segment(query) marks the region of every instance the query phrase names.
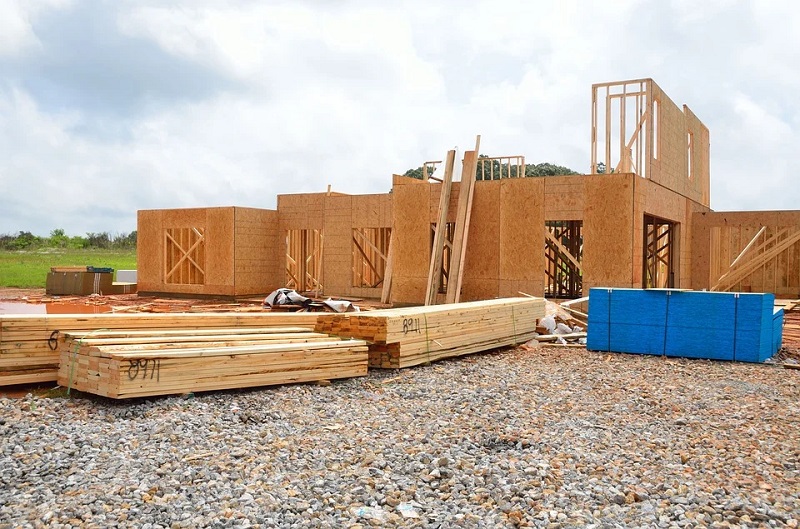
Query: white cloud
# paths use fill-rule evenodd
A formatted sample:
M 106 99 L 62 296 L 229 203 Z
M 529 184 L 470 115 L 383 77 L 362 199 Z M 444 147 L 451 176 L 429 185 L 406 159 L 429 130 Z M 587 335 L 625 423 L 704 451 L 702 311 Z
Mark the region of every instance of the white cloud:
M 633 0 L 596 6 L 573 0 L 554 4 L 480 1 L 431 4 L 420 0 L 383 8 L 369 2 L 133 2 L 102 4 L 116 22 L 117 52 L 149 55 L 136 66 L 146 75 L 126 78 L 116 91 L 145 104 L 104 106 L 104 94 L 113 93 L 113 78 L 105 92 L 88 85 L 100 63 L 90 52 L 103 53 L 105 42 L 93 42 L 87 57 L 69 58 L 85 72 L 68 90 L 97 94 L 96 98 L 54 98 L 67 89 L 38 61 L 54 56 L 52 32 L 77 30 L 59 27 L 58 13 L 49 12 L 47 26 L 36 22 L 58 4 L 1 3 L 0 76 L 11 70 L 1 57 L 7 52 L 30 63 L 0 86 L 0 184 L 12 192 L 0 194 L 0 233 L 24 229 L 45 233 L 59 226 L 74 232 L 134 229 L 136 209 L 223 205 L 274 207 L 276 194 L 325 190 L 330 183 L 336 191 L 352 193 L 387 192 L 392 175 L 440 156 L 455 144 L 466 150 L 481 133 L 482 152 L 493 155 L 524 154 L 529 162 L 550 161 L 584 172 L 589 164 L 591 83 L 652 76 L 678 104 L 686 103 L 710 127 L 712 147 L 712 205 L 717 209 L 772 209 L 800 204 L 800 192 L 786 180 L 799 161 L 794 148 L 800 139 L 800 104 L 794 96 L 798 88 L 798 17 L 794 4 L 777 4 L 774 13 L 759 3 L 716 1 L 694 9 L 690 3 Z M 189 96 L 180 92 L 194 83 L 204 87 Z M 181 75 L 169 66 L 191 64 Z M 748 191 L 756 177 L 761 191 Z
M 0 0 L 0 57 L 21 55 L 30 50 L 39 48 L 40 43 L 32 27 L 32 23 L 41 13 L 50 9 L 63 7 L 70 2 L 62 0 Z

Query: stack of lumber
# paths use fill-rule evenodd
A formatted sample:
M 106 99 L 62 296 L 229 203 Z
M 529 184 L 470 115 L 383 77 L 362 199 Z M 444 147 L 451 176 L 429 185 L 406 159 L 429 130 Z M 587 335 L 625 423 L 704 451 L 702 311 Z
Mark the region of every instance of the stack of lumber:
M 345 337 L 351 337 L 369 341 L 369 367 L 394 368 L 403 368 L 446 358 L 522 343 L 535 337 L 537 319 L 545 316 L 545 304 L 543 298 L 508 298 L 501 299 L 421 307 L 413 307 L 333 315 L 320 319 L 316 327 L 317 331 Z
M 784 356 L 793 359 L 793 361 L 800 361 L 800 300 L 781 300 L 776 302 L 776 307 L 781 307 L 784 311 L 784 322 L 782 332 L 784 351 Z M 795 364 L 784 364 L 790 367 L 797 368 Z
M 155 314 L 130 314 L 37 315 L 0 315 L 0 386 L 29 383 L 56 381 L 59 361 L 58 336 L 64 332 L 124 329 L 128 330 L 183 329 L 197 329 L 256 328 L 290 326 L 313 329 L 318 315 L 308 314 L 233 313 L 171 313 Z
M 367 342 L 356 340 L 341 340 L 300 327 L 249 328 L 248 329 L 135 331 L 122 330 L 66 333 L 60 340 L 60 364 L 57 383 L 65 387 L 117 399 L 280 384 L 362 376 L 367 375 Z

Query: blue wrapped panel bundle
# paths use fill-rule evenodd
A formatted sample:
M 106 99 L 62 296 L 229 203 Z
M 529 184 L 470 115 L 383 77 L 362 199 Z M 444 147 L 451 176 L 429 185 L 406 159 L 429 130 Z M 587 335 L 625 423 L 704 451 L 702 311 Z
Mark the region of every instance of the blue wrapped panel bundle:
M 783 311 L 774 311 L 774 295 L 769 294 L 685 291 L 672 289 L 654 289 L 594 288 L 590 290 L 587 346 L 589 350 L 724 360 L 762 362 L 773 355 L 780 348 Z
M 666 356 L 728 360 L 734 360 L 735 321 L 736 313 L 734 296 L 726 293 L 710 292 L 700 292 L 663 291 L 670 305 L 666 322 L 667 344 L 664 352 Z
M 666 316 L 666 298 L 655 291 L 650 290 L 594 288 L 590 290 L 588 320 L 587 349 L 595 350 L 662 355 L 664 351 L 664 323 Z M 648 311 L 640 311 L 639 306 L 648 306 Z

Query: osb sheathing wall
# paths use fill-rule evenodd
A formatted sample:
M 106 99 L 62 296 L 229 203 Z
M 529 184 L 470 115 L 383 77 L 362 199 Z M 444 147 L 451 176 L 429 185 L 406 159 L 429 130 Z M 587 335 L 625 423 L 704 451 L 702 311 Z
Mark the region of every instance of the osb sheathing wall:
M 648 104 L 650 115 L 653 116 L 653 101 L 658 101 L 657 124 L 653 118 L 648 121 L 648 134 L 657 144 L 655 152 L 650 148 L 650 167 L 647 173 L 649 179 L 666 187 L 704 206 L 709 206 L 710 175 L 709 132 L 707 128 L 685 104 L 682 108 L 678 107 L 654 81 L 648 80 L 647 84 L 650 97 Z M 688 135 L 691 131 L 693 138 L 693 148 L 691 178 L 689 177 L 688 164 L 689 155 Z
M 585 290 L 594 286 L 625 287 L 640 287 L 642 282 L 643 240 L 643 218 L 646 213 L 681 224 L 679 244 L 682 270 L 678 274 L 678 287 L 688 284 L 691 271 L 683 261 L 689 262 L 690 212 L 701 206 L 659 185 L 631 174 L 508 179 L 476 182 L 462 293 L 462 300 L 481 299 L 515 295 L 520 291 L 541 296 L 544 289 L 544 228 L 546 220 L 583 220 L 583 278 Z M 441 185 L 396 176 L 393 189 L 396 255 L 392 300 L 402 303 L 417 303 L 424 299 L 430 251 L 430 224 L 435 222 Z M 454 220 L 459 184 L 455 182 L 451 200 L 449 220 Z M 427 215 L 419 206 L 428 197 Z
M 633 252 L 636 237 L 633 231 L 634 219 L 634 190 L 635 174 L 610 174 L 608 175 L 573 177 L 583 179 L 585 202 L 583 232 L 583 289 L 585 295 L 591 287 L 634 287 L 636 256 Z
M 203 295 L 219 295 L 234 296 L 234 207 L 222 208 L 195 208 L 160 210 L 142 210 L 138 211 L 137 230 L 138 237 L 137 250 L 137 272 L 138 292 L 143 293 L 165 293 Z M 165 282 L 165 230 L 174 228 L 195 228 L 204 231 L 206 263 L 199 263 L 205 272 L 203 284 L 169 284 Z
M 465 266 L 461 300 L 465 301 L 518 295 L 519 291 L 535 294 L 544 291 L 544 186 L 535 179 L 515 179 L 475 182 L 471 221 L 466 249 Z M 392 194 L 394 215 L 393 239 L 395 260 L 393 274 L 392 301 L 398 303 L 420 303 L 425 297 L 431 248 L 431 225 L 436 222 L 442 184 L 432 184 L 410 178 L 395 176 Z M 455 222 L 460 184 L 456 181 L 453 185 L 448 211 L 448 222 Z M 428 202 L 428 209 L 419 208 L 419 204 Z
M 644 251 L 643 245 L 644 215 L 650 215 L 673 222 L 678 223 L 675 256 L 679 264 L 675 271 L 675 288 L 690 288 L 692 270 L 691 266 L 692 258 L 692 250 L 691 245 L 693 225 L 693 219 L 692 214 L 696 211 L 711 211 L 707 207 L 688 199 L 677 193 L 647 179 L 637 177 L 632 180 L 634 184 L 636 206 L 633 230 L 636 235 L 633 241 L 633 254 L 636 258 L 633 273 L 633 286 L 638 288 L 642 286 L 642 279 Z
M 353 228 L 383 228 L 392 226 L 392 196 L 388 194 L 360 195 L 347 195 L 339 193 L 316 193 L 306 194 L 278 195 L 278 222 L 282 240 L 279 251 L 275 255 L 283 271 L 286 257 L 285 237 L 288 230 L 322 230 L 323 240 L 322 273 L 321 282 L 325 293 L 343 296 L 372 297 L 380 297 L 381 289 L 356 287 L 352 285 L 353 239 Z M 282 272 L 282 284 L 286 283 L 285 274 Z
M 275 265 L 274 255 L 278 245 L 277 212 L 250 208 L 230 207 L 196 208 L 161 210 L 142 210 L 138 212 L 137 229 L 139 234 L 137 247 L 138 289 L 140 293 L 163 293 L 204 296 L 242 296 L 267 292 L 282 285 L 283 279 Z M 178 284 L 165 282 L 165 230 L 176 228 L 194 228 L 203 231 L 205 260 L 198 264 L 205 272 L 202 284 Z
M 235 207 L 234 212 L 235 239 L 234 292 L 236 296 L 267 293 L 283 285 L 284 279 L 283 270 L 275 256 L 280 254 L 282 246 L 279 231 L 277 211 L 251 208 Z
M 766 237 L 772 237 L 782 228 L 789 228 L 790 234 L 800 230 L 800 211 L 753 211 L 749 212 L 714 212 L 696 213 L 693 217 L 694 232 L 692 239 L 692 252 L 694 256 L 692 264 L 692 288 L 697 290 L 711 288 L 752 239 L 756 236 L 762 227 L 766 229 L 760 240 Z M 800 242 L 796 242 L 773 258 L 769 259 L 735 285 L 735 290 L 747 292 L 770 292 L 780 297 L 788 297 L 794 299 L 800 296 Z

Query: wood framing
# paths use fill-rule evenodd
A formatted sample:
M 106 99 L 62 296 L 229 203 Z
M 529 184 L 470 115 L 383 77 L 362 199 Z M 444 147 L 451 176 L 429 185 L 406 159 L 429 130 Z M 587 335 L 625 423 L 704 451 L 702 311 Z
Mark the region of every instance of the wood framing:
M 320 233 L 320 242 L 315 248 L 320 251 L 314 261 L 316 267 L 313 274 L 317 279 L 318 285 L 309 289 L 327 295 L 379 298 L 382 292 L 392 231 L 392 196 L 388 194 L 370 195 L 350 195 L 323 192 L 278 196 L 279 227 L 283 233 L 301 230 Z M 288 247 L 288 240 L 282 249 L 285 256 Z M 294 288 L 293 283 L 282 285 Z
M 472 173 L 475 174 L 476 180 L 495 180 L 503 178 L 509 178 L 524 177 L 526 164 L 524 155 L 510 155 L 493 157 L 484 155 L 477 156 L 476 166 Z M 441 160 L 425 161 L 422 166 L 424 180 L 432 179 L 436 181 L 442 181 L 433 176 L 436 168 L 441 162 Z M 480 141 L 476 140 L 476 152 L 478 152 Z
M 323 289 L 323 256 L 324 236 L 322 230 L 312 229 L 286 230 L 286 251 L 285 256 L 286 268 L 286 286 L 300 292 L 312 291 L 316 293 L 321 293 Z
M 643 267 L 643 279 L 642 288 L 674 288 L 675 284 L 674 258 L 675 240 L 677 233 L 677 224 L 651 215 L 644 215 L 644 234 L 643 245 L 644 253 L 642 261 Z
M 664 287 L 772 292 L 779 296 L 800 297 L 800 212 L 751 212 L 711 213 L 709 206 L 709 131 L 687 106 L 678 107 L 650 78 L 592 85 L 591 175 L 524 177 L 524 156 L 483 157 L 468 150 L 461 164 L 453 157 L 449 168 L 464 170 L 460 181 L 447 182 L 394 176 L 390 191 L 381 194 L 351 195 L 329 191 L 278 196 L 277 211 L 242 208 L 209 208 L 139 211 L 139 291 L 189 295 L 258 295 L 285 286 L 332 296 L 379 298 L 388 303 L 405 304 L 483 300 L 525 293 L 538 296 L 578 297 L 594 287 Z M 426 178 L 440 161 L 423 165 Z
M 180 295 L 233 297 L 267 293 L 283 282 L 275 252 L 278 247 L 277 211 L 237 207 L 143 210 L 138 211 L 137 230 L 138 292 L 143 293 L 156 293 Z
M 391 228 L 353 228 L 353 269 L 353 287 L 360 287 L 373 288 L 382 287 L 387 265 L 391 234 Z
M 546 258 L 545 279 L 545 296 L 559 298 L 577 298 L 583 296 L 582 281 L 583 271 L 581 262 L 583 253 L 583 237 L 582 232 L 583 220 L 565 220 L 563 221 L 547 221 L 545 227 L 545 254 Z
M 705 207 L 710 205 L 709 131 L 687 106 L 678 107 L 651 78 L 594 84 L 592 88 L 591 173 L 633 173 L 656 182 Z
M 204 228 L 190 227 L 182 227 L 178 228 L 164 228 L 164 282 L 169 284 L 190 285 L 203 285 L 205 281 L 205 243 Z
M 756 292 L 771 292 L 777 296 L 795 299 L 800 296 L 800 211 L 754 211 L 750 212 L 707 212 L 694 214 L 694 236 L 692 242 L 693 263 L 692 278 L 692 288 L 725 291 Z
M 449 202 L 452 186 L 453 176 L 456 160 L 456 150 L 450 150 L 447 155 L 436 221 L 427 282 L 426 287 L 425 305 L 435 305 L 441 282 L 441 274 L 446 236 L 446 230 L 449 207 Z
M 453 279 L 448 282 L 446 289 L 446 303 L 459 303 L 463 283 L 464 267 L 474 194 L 475 179 L 470 176 L 476 173 L 480 146 L 480 136 L 477 136 L 475 150 L 465 152 L 461 180 L 464 184 L 461 188 L 456 216 L 455 231 L 452 243 L 452 249 L 448 271 Z M 521 167 L 524 171 L 524 160 Z

